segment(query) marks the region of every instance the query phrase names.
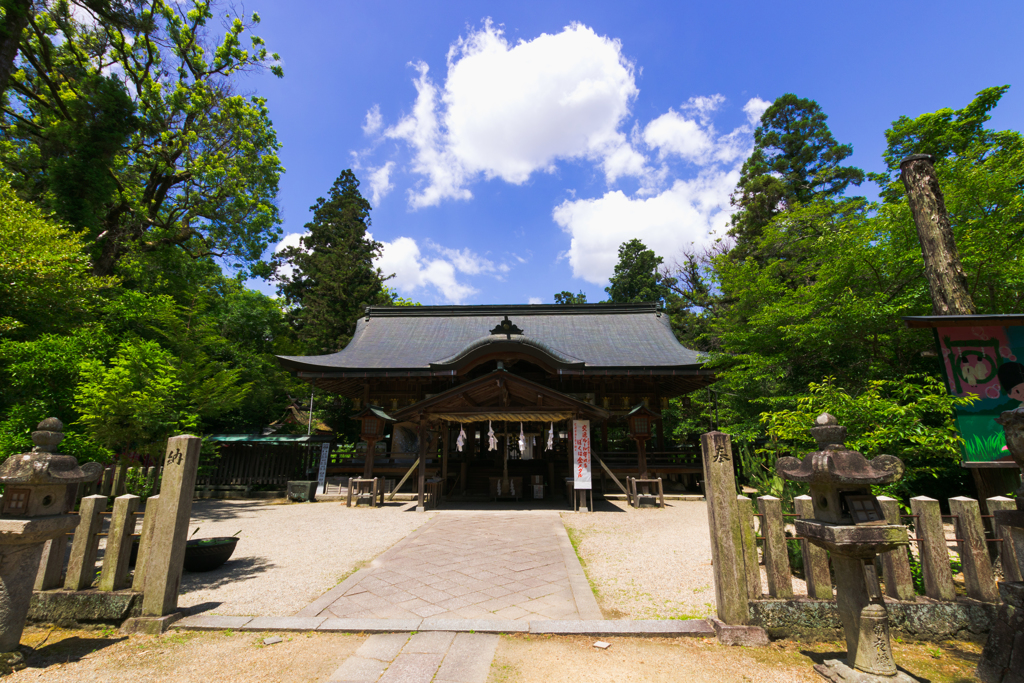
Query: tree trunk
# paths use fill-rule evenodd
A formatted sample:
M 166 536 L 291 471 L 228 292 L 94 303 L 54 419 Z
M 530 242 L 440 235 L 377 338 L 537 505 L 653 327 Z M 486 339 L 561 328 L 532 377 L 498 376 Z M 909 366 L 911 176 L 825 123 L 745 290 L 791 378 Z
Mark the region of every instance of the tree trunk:
M 933 164 L 934 157 L 927 155 L 911 155 L 900 163 L 901 177 L 906 189 L 921 245 L 925 268 L 935 315 L 967 315 L 976 313 L 976 308 L 967 288 L 966 279 L 955 244 L 942 193 L 937 180 Z
M 19 49 L 22 34 L 27 25 L 32 6 L 31 0 L 1 0 L 0 4 L 6 13 L 0 25 L 0 96 L 7 88 L 10 77 L 14 70 L 14 62 Z

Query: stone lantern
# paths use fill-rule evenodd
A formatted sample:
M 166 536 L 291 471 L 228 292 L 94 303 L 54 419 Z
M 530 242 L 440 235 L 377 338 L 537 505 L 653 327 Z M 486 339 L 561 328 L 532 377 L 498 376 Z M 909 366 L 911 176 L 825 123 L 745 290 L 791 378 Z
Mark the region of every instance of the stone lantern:
M 910 682 L 916 680 L 897 669 L 891 651 L 887 614 L 874 565 L 875 555 L 909 544 L 906 526 L 886 524 L 879 503 L 871 493 L 870 486 L 890 483 L 899 479 L 904 471 L 904 464 L 897 457 L 880 455 L 869 461 L 863 455 L 844 446 L 846 431 L 830 414 L 822 414 L 810 431 L 820 449 L 801 460 L 789 457 L 779 459 L 775 467 L 782 478 L 809 484 L 815 519 L 795 520 L 797 534 L 830 552 L 837 582 L 837 604 L 847 643 L 847 660 L 828 660 L 814 668 L 820 675 L 834 682 Z
M 0 511 L 0 653 L 16 652 L 23 631 L 35 580 L 45 542 L 74 530 L 80 521 L 77 517 L 66 513 L 67 486 L 96 480 L 103 470 L 99 463 L 89 463 L 80 467 L 74 457 L 54 454 L 50 451 L 63 439 L 63 424 L 55 418 L 46 418 L 31 435 L 35 446 L 31 452 L 8 457 L 0 466 L 0 482 L 5 488 Z M 12 656 L 5 658 L 10 666 Z

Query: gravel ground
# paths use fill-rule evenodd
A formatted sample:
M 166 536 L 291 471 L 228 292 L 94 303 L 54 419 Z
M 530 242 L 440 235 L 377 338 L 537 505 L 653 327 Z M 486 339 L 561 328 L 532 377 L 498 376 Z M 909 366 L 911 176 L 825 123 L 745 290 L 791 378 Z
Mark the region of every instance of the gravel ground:
M 194 502 L 189 533 L 200 527 L 195 537 L 229 536 L 240 530 L 240 540 L 231 559 L 220 569 L 211 572 L 183 574 L 179 605 L 184 608 L 204 604 L 209 614 L 232 615 L 287 616 L 293 614 L 334 586 L 351 573 L 392 546 L 428 520 L 434 513 L 417 513 L 409 509 L 412 504 L 390 504 L 376 510 L 366 507 L 346 508 L 344 503 L 285 503 L 253 500 L 221 501 L 206 500 Z
M 593 514 L 562 513 L 562 517 L 606 618 L 627 619 L 704 618 L 715 611 L 715 596 L 706 505 L 703 501 L 666 501 L 666 508 L 631 508 L 622 501 L 604 501 Z

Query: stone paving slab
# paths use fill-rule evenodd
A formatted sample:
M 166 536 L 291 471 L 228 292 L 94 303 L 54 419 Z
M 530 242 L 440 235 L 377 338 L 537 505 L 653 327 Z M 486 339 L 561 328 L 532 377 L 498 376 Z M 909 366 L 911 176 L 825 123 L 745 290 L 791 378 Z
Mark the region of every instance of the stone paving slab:
M 440 630 L 445 631 L 468 632 L 495 634 L 506 633 L 525 633 L 529 632 L 530 623 L 519 620 L 494 620 L 472 619 L 423 619 L 417 630 L 424 631 Z
M 445 683 L 486 683 L 498 642 L 496 635 L 433 631 L 412 634 L 402 633 L 373 635 L 330 676 L 329 683 Z
M 419 629 L 422 620 L 418 619 L 353 619 L 327 618 L 314 630 L 325 631 L 360 633 L 385 633 L 414 631 Z
M 195 615 L 195 616 L 186 617 L 176 622 L 176 627 L 191 630 L 217 630 L 240 629 L 252 620 L 254 617 L 237 616 Z
M 252 631 L 309 631 L 318 629 L 326 619 L 326 617 L 257 617 L 237 628 L 241 630 Z
M 557 511 L 503 512 L 443 511 L 364 568 L 297 613 L 296 617 L 319 617 L 335 619 L 467 620 L 597 620 L 603 617 Z
M 434 679 L 435 683 L 486 683 L 499 640 L 498 636 L 479 633 L 457 633 Z

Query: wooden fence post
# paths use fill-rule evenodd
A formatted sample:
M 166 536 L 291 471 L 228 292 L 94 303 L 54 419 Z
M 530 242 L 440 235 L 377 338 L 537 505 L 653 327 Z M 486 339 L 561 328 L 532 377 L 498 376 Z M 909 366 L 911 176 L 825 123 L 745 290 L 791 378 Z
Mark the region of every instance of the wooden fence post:
M 985 602 L 995 603 L 1000 601 L 991 562 L 986 545 L 986 539 L 978 500 L 963 497 L 954 497 L 949 500 L 951 514 L 956 516 L 957 537 L 963 539 L 958 545 L 967 590 L 969 597 Z
M 101 514 L 107 507 L 107 497 L 102 495 L 83 497 L 80 509 L 80 520 L 74 535 L 65 584 L 65 589 L 75 591 L 89 589 L 95 578 L 95 565 L 100 531 L 102 526 Z
M 744 560 L 741 521 L 738 511 L 730 437 L 724 433 L 715 431 L 703 434 L 701 438 L 703 469 L 706 485 L 705 490 L 712 550 L 717 612 L 719 620 L 730 625 L 744 625 L 749 623 L 748 590 L 746 584 L 746 570 Z
M 142 611 L 143 617 L 159 617 L 167 615 L 176 610 L 189 524 L 202 439 L 192 435 L 182 435 L 168 439 L 159 507 L 160 515 L 153 531 L 147 561 L 145 586 Z
M 132 540 L 140 498 L 135 495 L 127 494 L 115 498 L 113 513 L 109 529 L 105 554 L 97 590 L 106 591 L 117 591 L 127 586 L 127 576 Z
M 880 555 L 886 595 L 899 600 L 912 601 L 917 599 L 909 564 L 908 548 L 900 547 Z M 887 524 L 894 525 L 901 525 L 901 519 L 898 501 L 890 497 L 878 496 L 878 500 L 882 509 Z
M 139 593 L 144 593 L 150 546 L 158 512 L 159 496 L 149 496 L 146 501 L 146 508 L 144 514 L 142 527 L 139 540 L 139 546 L 133 579 L 132 590 Z
M 764 559 L 770 596 L 777 598 L 793 598 L 792 580 L 782 514 L 781 500 L 773 496 L 762 496 L 758 498 L 758 510 L 762 516 L 762 535 L 764 539 Z
M 755 534 L 753 523 L 753 504 L 749 497 L 737 495 L 737 515 L 739 520 L 742 540 L 742 547 L 745 570 L 748 598 L 752 600 L 761 598 L 762 594 L 761 587 L 760 573 Z
M 920 496 L 910 499 L 912 511 L 916 516 L 915 535 L 919 540 L 920 559 L 927 597 L 944 602 L 951 602 L 955 600 L 955 591 L 950 566 L 949 555 L 941 519 L 941 512 L 938 500 L 925 496 Z
M 801 545 L 808 597 L 821 600 L 832 600 L 834 596 L 829 568 L 829 561 L 827 552 L 823 549 L 810 543 L 806 540 L 800 540 Z M 803 519 L 814 519 L 812 498 L 808 495 L 794 497 L 795 511 Z
M 1005 579 L 1009 582 L 1017 582 L 1024 581 L 1024 531 L 1016 531 L 1021 537 L 1021 543 L 1017 543 L 1012 528 L 994 524 L 993 529 L 994 537 L 1004 539 L 1001 543 L 996 544 Z M 1016 510 L 1016 500 L 1007 497 L 999 496 L 986 499 L 990 514 L 994 514 L 998 510 Z

